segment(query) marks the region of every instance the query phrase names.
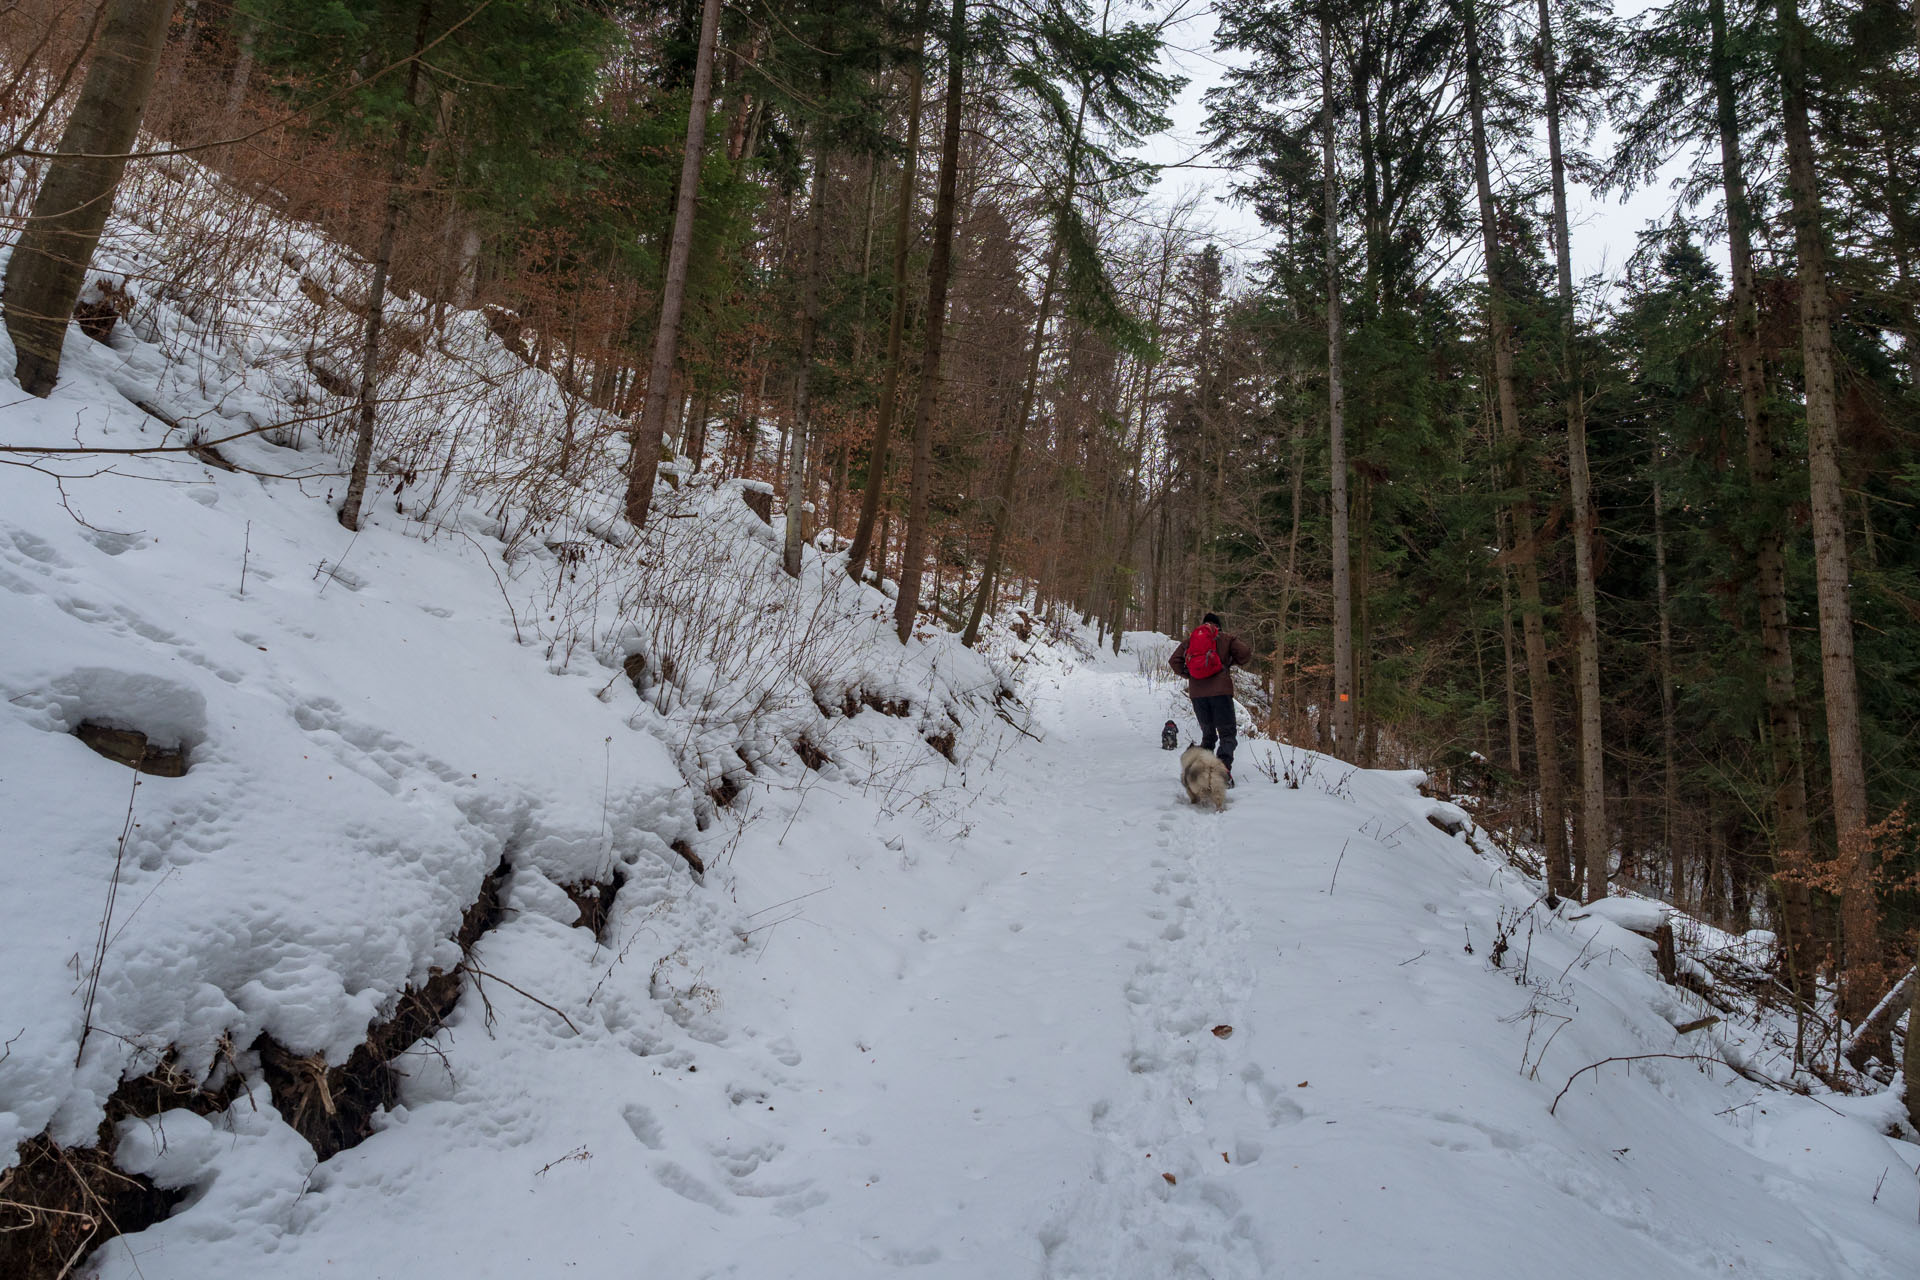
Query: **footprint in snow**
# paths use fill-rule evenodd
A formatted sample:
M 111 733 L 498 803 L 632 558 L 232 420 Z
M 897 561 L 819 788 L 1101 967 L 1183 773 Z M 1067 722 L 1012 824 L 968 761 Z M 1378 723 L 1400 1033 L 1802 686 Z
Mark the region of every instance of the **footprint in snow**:
M 622 1116 L 635 1138 L 648 1148 L 656 1151 L 664 1148 L 664 1134 L 657 1118 L 645 1105 L 634 1103 L 623 1109 Z
M 672 1161 L 664 1161 L 652 1170 L 656 1181 L 666 1189 L 692 1202 L 705 1205 L 723 1214 L 731 1214 L 735 1210 L 721 1194 Z

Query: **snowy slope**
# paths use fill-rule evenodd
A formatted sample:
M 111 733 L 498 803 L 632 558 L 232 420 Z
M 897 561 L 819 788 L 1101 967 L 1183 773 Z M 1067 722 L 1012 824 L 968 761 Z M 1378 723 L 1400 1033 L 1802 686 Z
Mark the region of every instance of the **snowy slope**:
M 1157 728 L 1183 701 L 1145 662 L 996 634 L 979 656 L 936 633 L 896 643 L 883 598 L 810 549 L 800 584 L 778 572 L 776 532 L 749 515 L 736 487 L 661 489 L 662 517 L 636 538 L 612 516 L 619 450 L 603 443 L 563 505 L 521 506 L 483 432 L 453 448 L 432 502 L 383 489 L 366 533 L 342 532 L 326 499 L 336 463 L 312 438 L 276 433 L 223 447 L 240 474 L 182 455 L 61 460 L 67 479 L 0 466 L 0 1165 L 37 1134 L 85 1147 L 105 1120 L 120 1167 L 186 1193 L 170 1217 L 97 1251 L 90 1275 L 152 1279 L 246 1272 L 460 1279 L 575 1274 L 774 1277 L 1575 1276 L 1909 1277 L 1920 1270 L 1920 1147 L 1883 1136 L 1891 1100 L 1802 1097 L 1761 1088 L 1696 1053 L 1741 1060 L 1736 1036 L 1675 1032 L 1700 1006 L 1652 975 L 1651 945 L 1612 919 L 1548 914 L 1533 883 L 1430 825 L 1416 775 L 1372 772 L 1268 743 L 1246 743 L 1230 809 L 1206 815 L 1183 803 Z M 298 262 L 348 290 L 353 266 L 294 227 L 232 284 L 275 323 L 234 328 L 155 296 L 106 347 L 72 336 L 62 385 L 47 403 L 0 397 L 0 443 L 149 447 L 167 434 L 134 398 L 219 433 L 302 413 L 305 347 L 275 338 L 304 305 Z M 363 1140 L 322 1161 L 276 1107 L 262 1053 L 337 1066 L 434 971 L 459 964 L 461 916 L 503 864 L 499 918 L 478 938 L 447 1025 L 397 1058 L 398 1098 Z M 442 354 L 393 375 L 418 390 L 492 377 L 539 423 L 560 398 L 468 316 L 454 318 Z M 189 754 L 185 777 L 140 779 L 71 735 L 87 719 L 140 730 Z M 161 1076 L 230 1087 L 219 1106 L 119 1120 L 116 1089 Z M 622 882 L 602 929 L 579 928 L 578 886 Z M 109 248 L 130 269 L 155 259 L 134 218 Z

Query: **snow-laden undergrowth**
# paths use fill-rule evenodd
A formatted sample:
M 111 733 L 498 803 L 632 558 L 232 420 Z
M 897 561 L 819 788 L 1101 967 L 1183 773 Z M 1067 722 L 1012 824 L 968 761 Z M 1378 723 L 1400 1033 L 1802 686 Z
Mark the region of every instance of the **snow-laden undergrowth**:
M 797 584 L 735 488 L 681 483 L 638 535 L 614 515 L 621 446 L 553 378 L 507 350 L 479 316 L 455 314 L 393 368 L 385 391 L 407 407 L 381 454 L 393 465 L 357 538 L 334 522 L 324 371 L 357 269 L 344 253 L 248 204 L 258 250 L 225 259 L 219 291 L 170 266 L 192 227 L 131 202 L 103 260 L 137 298 L 131 322 L 103 346 L 74 335 L 54 398 L 0 407 L 0 443 L 146 448 L 199 431 L 241 472 L 182 455 L 96 455 L 0 469 L 0 1142 L 9 1166 L 39 1134 L 78 1150 L 103 1136 L 121 1168 L 180 1194 L 169 1217 L 93 1253 L 92 1274 L 158 1280 L 269 1267 L 275 1275 L 1058 1276 L 1910 1276 L 1920 1264 L 1920 1147 L 1884 1136 L 1892 1099 L 1801 1098 L 1739 1076 L 1740 1028 L 1678 1031 L 1703 1016 L 1698 996 L 1660 982 L 1636 919 L 1545 910 L 1537 883 L 1428 821 L 1457 817 L 1406 773 L 1372 772 L 1276 743 L 1248 742 L 1225 815 L 1185 806 L 1157 733 L 1183 699 L 1155 670 L 1160 638 L 1130 635 L 1122 656 L 997 631 L 980 655 L 935 632 L 898 644 L 885 600 L 812 549 Z M 288 1120 L 327 1101 L 298 1071 L 340 1066 L 430 973 L 465 964 L 457 1005 L 400 1057 L 369 1136 L 322 1161 Z M 139 778 L 72 736 L 92 720 L 186 749 L 185 776 Z M 127 1082 L 215 1086 L 194 1105 L 125 1107 Z M 501 867 L 496 914 L 466 954 L 450 939 Z M 168 178 L 216 211 L 237 205 L 185 166 Z M 605 921 L 581 929 L 582 905 L 617 889 Z M 559 470 L 556 436 L 573 424 L 580 447 Z

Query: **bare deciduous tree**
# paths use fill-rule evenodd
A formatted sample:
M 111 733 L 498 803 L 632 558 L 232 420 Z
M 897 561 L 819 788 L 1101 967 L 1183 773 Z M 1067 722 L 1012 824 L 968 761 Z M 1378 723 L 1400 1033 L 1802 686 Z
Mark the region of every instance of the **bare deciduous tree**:
M 4 286 L 4 319 L 16 349 L 16 375 L 24 391 L 39 397 L 47 396 L 57 382 L 64 338 L 156 78 L 173 0 L 108 0 L 100 35 L 83 87 L 35 201 L 30 220 L 8 264 Z

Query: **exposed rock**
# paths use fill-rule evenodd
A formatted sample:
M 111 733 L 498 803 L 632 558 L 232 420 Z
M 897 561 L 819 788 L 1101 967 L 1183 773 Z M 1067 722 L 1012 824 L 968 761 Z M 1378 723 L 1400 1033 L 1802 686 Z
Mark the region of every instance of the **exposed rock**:
M 73 735 L 101 756 L 149 775 L 163 777 L 182 777 L 188 772 L 187 752 L 182 748 L 157 746 L 150 742 L 146 734 L 137 730 L 118 728 L 92 720 L 81 722 Z

